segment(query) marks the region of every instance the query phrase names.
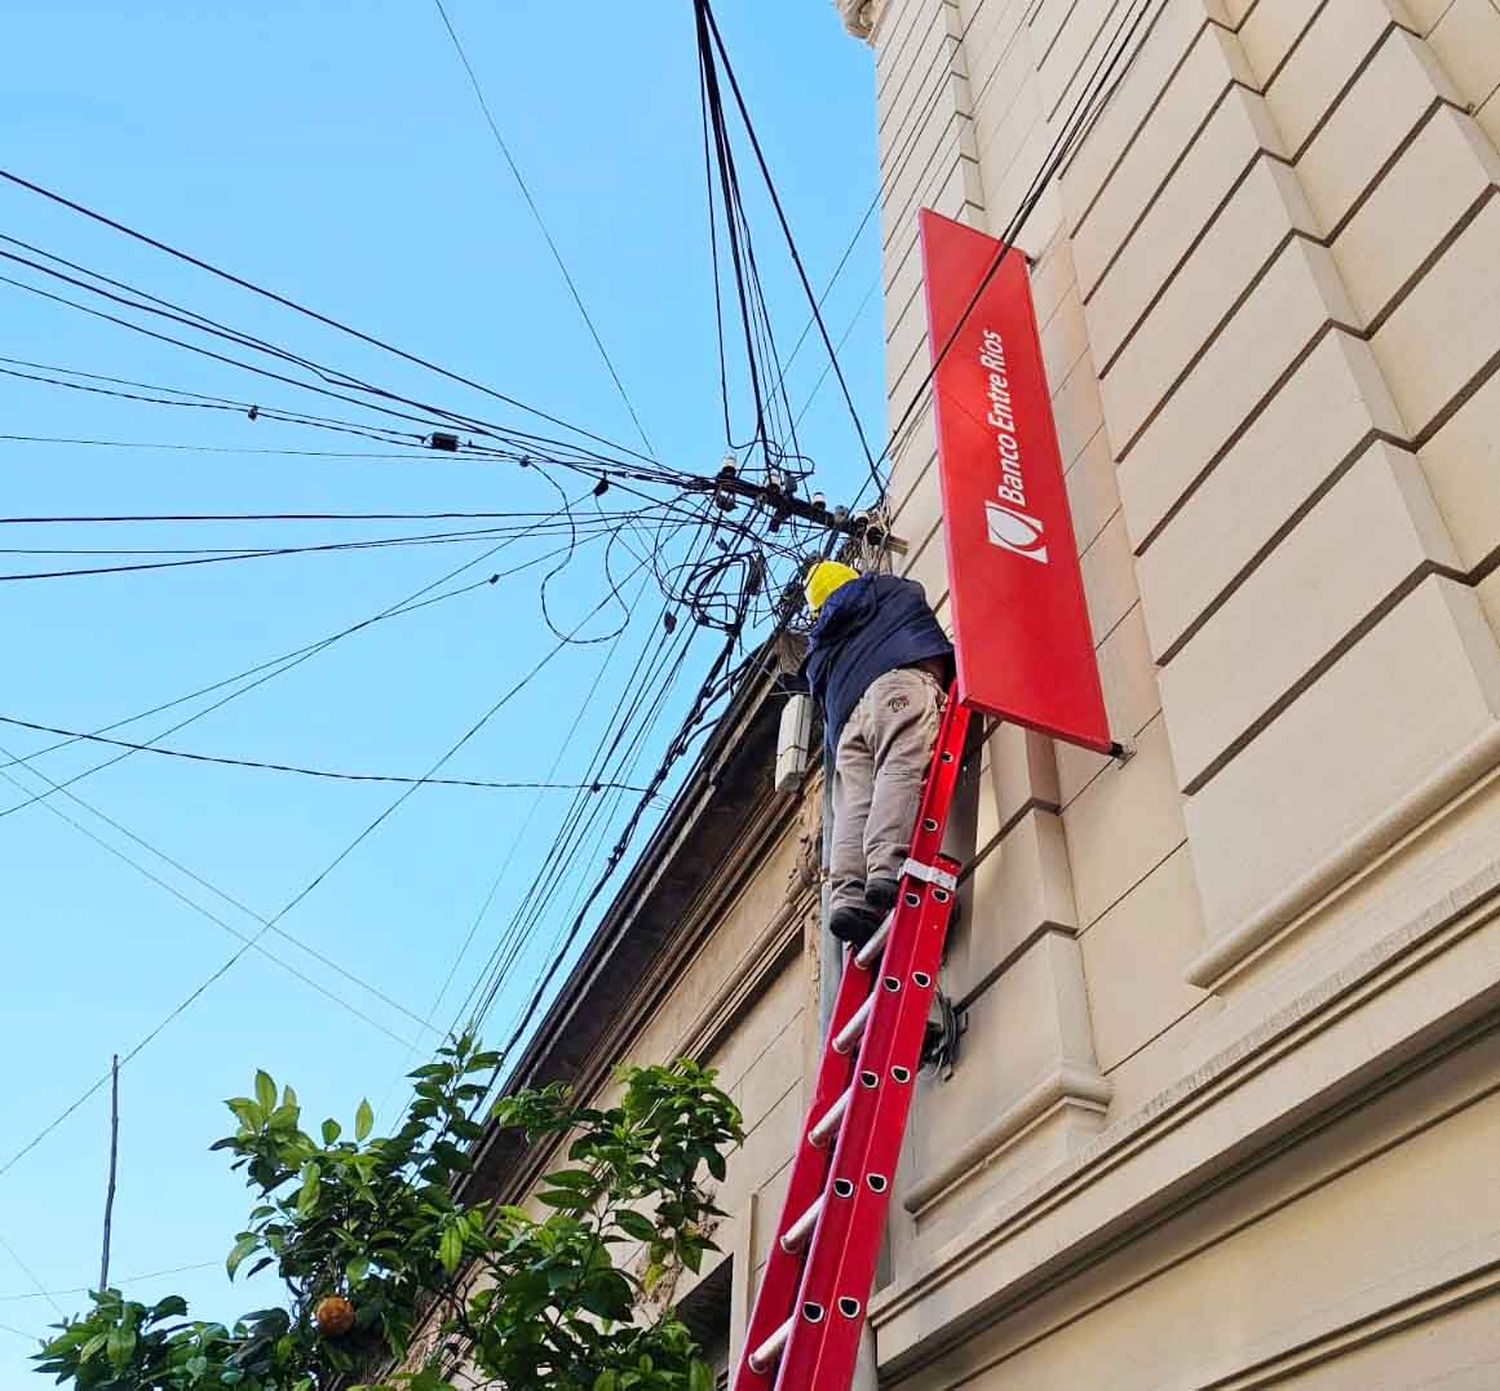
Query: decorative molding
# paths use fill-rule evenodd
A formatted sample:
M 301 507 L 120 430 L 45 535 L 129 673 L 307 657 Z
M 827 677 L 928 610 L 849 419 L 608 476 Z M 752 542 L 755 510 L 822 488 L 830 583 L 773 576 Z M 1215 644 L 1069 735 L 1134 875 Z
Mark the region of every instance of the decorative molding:
M 1285 1383 L 1286 1377 L 1304 1372 L 1387 1337 L 1444 1318 L 1472 1303 L 1500 1295 L 1500 1261 L 1494 1261 L 1417 1297 L 1395 1303 L 1351 1325 L 1315 1339 L 1229 1379 L 1215 1382 L 1212 1391 L 1258 1391 Z
M 949 1162 L 912 1185 L 902 1201 L 906 1209 L 916 1217 L 953 1188 L 979 1170 L 993 1165 L 1005 1150 L 1052 1111 L 1072 1107 L 1103 1116 L 1114 1091 L 1111 1083 L 1095 1068 L 1063 1061 L 965 1144 L 958 1148 Z
M 801 954 L 805 924 L 817 914 L 818 894 L 805 891 L 783 903 L 740 962 L 709 999 L 674 1049 L 679 1054 L 702 1058 L 711 1054 L 730 1034 L 776 976 Z
M 1500 725 L 1490 727 L 1377 818 L 1254 915 L 1230 930 L 1190 963 L 1185 977 L 1190 984 L 1213 990 L 1233 968 L 1435 814 L 1500 764 Z
M 883 6 L 882 0 L 834 0 L 844 22 L 847 31 L 854 37 L 870 43 L 879 17 L 879 13 Z
M 884 1372 L 904 1371 L 969 1336 L 977 1321 L 992 1322 L 1116 1248 L 1126 1237 L 1192 1205 L 1236 1173 L 1295 1142 L 1298 1133 L 1346 1110 L 1381 1089 L 1394 1071 L 1461 1045 L 1500 1000 L 1500 865 L 1500 860 L 1438 900 L 1234 1044 L 1103 1132 L 1027 1189 L 988 1212 L 977 1212 L 968 1229 L 873 1297 L 869 1313 L 880 1337 Z M 933 1300 L 946 1312 L 937 1325 L 921 1312 Z

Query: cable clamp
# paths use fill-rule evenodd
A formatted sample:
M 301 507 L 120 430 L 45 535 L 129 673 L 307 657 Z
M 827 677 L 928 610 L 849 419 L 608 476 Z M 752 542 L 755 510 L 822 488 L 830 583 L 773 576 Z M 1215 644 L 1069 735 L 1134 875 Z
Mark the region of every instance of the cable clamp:
M 942 869 L 925 863 L 909 857 L 902 866 L 902 876 L 908 876 L 947 890 L 951 893 L 957 891 L 958 885 L 957 876 Z

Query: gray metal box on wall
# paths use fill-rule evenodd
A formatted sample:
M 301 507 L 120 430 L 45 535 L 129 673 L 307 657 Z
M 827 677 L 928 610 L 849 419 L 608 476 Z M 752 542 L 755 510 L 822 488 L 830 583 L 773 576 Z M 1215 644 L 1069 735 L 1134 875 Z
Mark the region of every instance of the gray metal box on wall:
M 796 694 L 789 697 L 782 712 L 779 729 L 775 774 L 775 788 L 781 792 L 791 792 L 798 789 L 810 766 L 814 720 L 814 707 L 811 695 Z

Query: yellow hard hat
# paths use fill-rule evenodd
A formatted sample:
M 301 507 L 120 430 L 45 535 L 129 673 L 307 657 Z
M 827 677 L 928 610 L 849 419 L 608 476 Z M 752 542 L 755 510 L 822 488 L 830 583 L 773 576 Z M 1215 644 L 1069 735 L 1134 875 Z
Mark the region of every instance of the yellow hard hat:
M 820 610 L 831 594 L 848 582 L 859 578 L 859 572 L 848 565 L 835 561 L 823 560 L 814 564 L 807 576 L 805 583 L 805 594 L 809 608 L 815 614 Z

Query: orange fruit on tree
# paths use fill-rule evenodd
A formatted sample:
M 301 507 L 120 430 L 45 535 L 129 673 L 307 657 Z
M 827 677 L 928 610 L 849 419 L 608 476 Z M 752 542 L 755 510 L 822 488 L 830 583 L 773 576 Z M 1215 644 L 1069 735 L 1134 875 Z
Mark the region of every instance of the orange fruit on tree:
M 328 1338 L 342 1337 L 352 1329 L 355 1317 L 354 1307 L 348 1299 L 340 1295 L 329 1295 L 319 1301 L 314 1310 L 314 1320 L 320 1334 Z

